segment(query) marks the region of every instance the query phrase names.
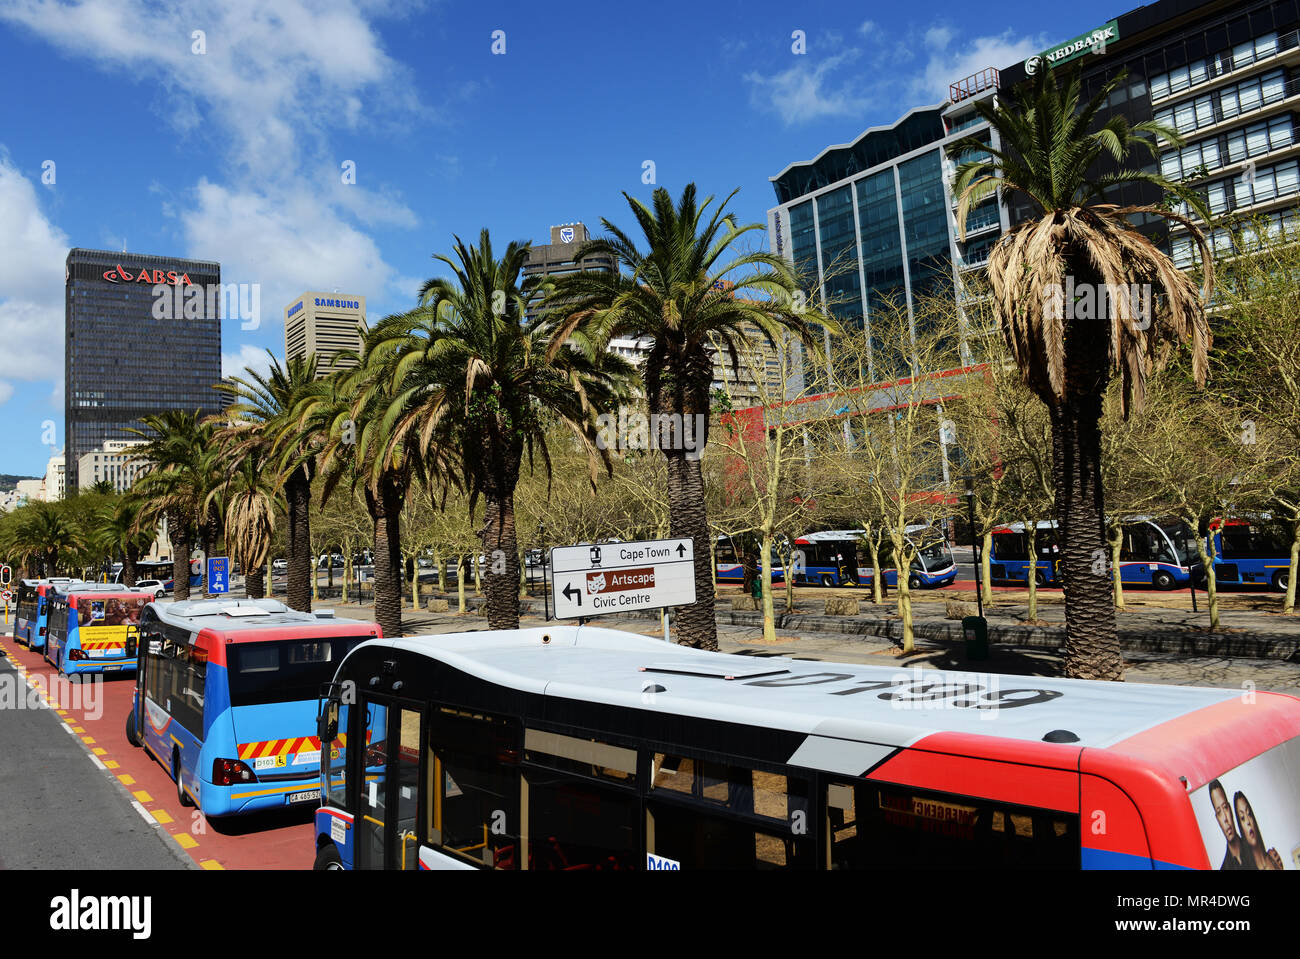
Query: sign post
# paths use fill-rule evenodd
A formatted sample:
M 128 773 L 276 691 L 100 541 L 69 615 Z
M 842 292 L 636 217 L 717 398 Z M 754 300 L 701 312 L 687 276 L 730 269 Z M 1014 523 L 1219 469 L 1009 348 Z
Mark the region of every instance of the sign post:
M 226 594 L 229 590 L 229 561 L 227 557 L 210 557 L 207 561 L 207 571 L 208 585 L 207 592 L 211 594 Z
M 586 618 L 610 613 L 648 611 L 692 604 L 696 600 L 694 573 L 693 541 L 688 538 L 666 540 L 559 547 L 550 550 L 551 594 L 557 619 Z

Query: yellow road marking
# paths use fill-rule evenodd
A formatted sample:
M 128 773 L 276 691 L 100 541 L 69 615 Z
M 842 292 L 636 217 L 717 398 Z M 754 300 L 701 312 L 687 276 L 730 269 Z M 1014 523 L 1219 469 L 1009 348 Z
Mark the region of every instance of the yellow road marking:
M 150 810 L 151 814 L 158 823 L 165 824 L 175 821 L 165 810 L 159 810 Z
M 135 781 L 131 775 L 127 774 L 119 774 L 118 779 L 125 785 L 129 786 L 135 784 Z
M 196 847 L 198 843 L 189 833 L 180 833 L 172 836 L 183 848 L 188 849 Z
M 93 745 L 97 741 L 93 737 L 89 736 L 83 736 L 82 738 L 84 743 Z
M 109 760 L 105 760 L 104 764 L 106 768 L 113 769 L 119 768 L 119 764 L 117 761 Z
M 94 755 L 98 756 L 102 756 L 107 754 L 107 750 L 101 747 L 97 747 L 92 750 Z
M 85 732 L 84 728 L 78 725 L 70 724 L 73 732 L 79 734 Z
M 200 863 L 201 868 L 208 870 L 224 870 L 224 867 L 215 860 L 202 860 Z
M 139 801 L 143 803 L 148 803 L 153 801 L 152 798 L 147 791 L 140 790 L 133 793 L 134 797 Z

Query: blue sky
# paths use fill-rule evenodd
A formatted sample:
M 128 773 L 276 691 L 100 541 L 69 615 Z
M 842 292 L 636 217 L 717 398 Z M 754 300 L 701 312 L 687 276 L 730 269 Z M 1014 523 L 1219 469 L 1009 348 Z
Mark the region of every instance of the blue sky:
M 864 4 L 804 2 L 494 4 L 381 0 L 150 2 L 146 0 L 0 0 L 0 232 L 0 413 L 6 426 L 0 472 L 42 475 L 51 450 L 43 423 L 53 419 L 59 447 L 63 436 L 63 260 L 72 245 L 219 260 L 225 281 L 261 284 L 260 327 L 245 331 L 237 318 L 222 324 L 224 371 L 265 364 L 265 348 L 283 354 L 283 307 L 305 289 L 363 293 L 372 319 L 411 306 L 420 282 L 439 271 L 430 257 L 487 226 L 500 246 L 513 239 L 547 242 L 550 225 L 582 220 L 597 234 L 601 216 L 629 229 L 634 225 L 621 191 L 646 200 L 657 185 L 678 194 L 687 181 L 721 197 L 740 187 L 731 207 L 744 222 L 763 222 L 775 199 L 768 179 L 788 165 L 946 96 L 948 83 L 988 66 L 1002 67 L 1105 22 L 1126 9 L 1085 0 L 1065 6 L 1037 2 Z M 356 184 L 342 183 L 343 161 L 355 162 Z M 641 182 L 646 160 L 654 162 L 655 184 Z M 806 53 L 793 52 L 795 30 L 804 31 Z M 493 31 L 504 31 L 504 53 L 493 53 Z

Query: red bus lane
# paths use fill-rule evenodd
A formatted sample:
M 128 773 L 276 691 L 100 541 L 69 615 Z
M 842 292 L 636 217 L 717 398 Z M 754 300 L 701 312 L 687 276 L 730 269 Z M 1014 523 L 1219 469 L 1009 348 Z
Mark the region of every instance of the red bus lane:
M 40 655 L 18 644 L 5 634 L 0 643 L 11 664 L 42 692 L 65 724 L 99 762 L 130 792 L 143 815 L 163 829 L 203 869 L 311 869 L 314 859 L 313 807 L 288 809 L 250 815 L 209 819 L 193 808 L 181 806 L 171 775 L 145 749 L 131 746 L 125 736 L 125 721 L 131 707 L 135 673 L 87 675 L 80 685 L 60 676 Z M 130 865 L 106 863 L 108 867 Z

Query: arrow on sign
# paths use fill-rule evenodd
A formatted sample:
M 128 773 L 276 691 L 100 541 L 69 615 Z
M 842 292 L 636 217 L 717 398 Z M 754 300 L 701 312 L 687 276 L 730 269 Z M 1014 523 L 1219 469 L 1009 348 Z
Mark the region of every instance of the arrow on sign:
M 679 558 L 683 556 L 685 552 L 685 548 L 683 544 L 679 544 L 677 551 L 679 555 Z
M 562 593 L 565 597 L 571 601 L 575 601 L 578 606 L 582 606 L 582 591 L 579 589 L 574 589 L 572 583 L 566 583 L 566 586 Z

